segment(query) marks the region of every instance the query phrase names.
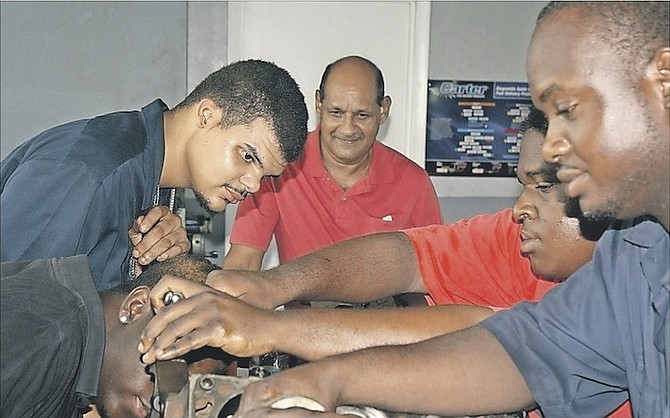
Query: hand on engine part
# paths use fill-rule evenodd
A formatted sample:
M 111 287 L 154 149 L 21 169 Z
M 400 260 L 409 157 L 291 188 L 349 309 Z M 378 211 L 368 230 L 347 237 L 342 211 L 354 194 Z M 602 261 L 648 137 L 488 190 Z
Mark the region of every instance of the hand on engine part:
M 227 294 L 235 297 L 249 304 L 260 308 L 269 309 L 274 309 L 292 299 L 282 298 L 282 291 L 275 286 L 273 280 L 267 278 L 263 272 L 242 270 L 215 270 L 209 273 L 206 281 L 207 285 Z
M 157 360 L 168 360 L 205 346 L 218 347 L 230 354 L 241 357 L 247 357 L 264 354 L 274 350 L 272 338 L 272 322 L 275 312 L 254 307 L 206 285 L 173 276 L 164 276 L 151 291 L 151 303 L 157 313 L 146 326 L 140 338 L 138 349 L 143 355 L 141 360 L 146 364 L 151 364 Z M 166 307 L 162 298 L 167 292 L 180 293 L 184 298 Z
M 170 212 L 168 208 L 164 206 L 152 207 L 145 215 L 138 216 L 128 233 L 130 240 L 134 247 L 132 256 L 137 259 L 139 266 L 147 265 L 155 260 L 161 261 L 188 253 L 191 247 L 186 230 L 183 226 L 181 218 L 176 214 Z
M 242 396 L 239 407 L 234 416 L 236 418 L 249 418 L 270 416 L 277 417 L 331 417 L 342 416 L 335 413 L 334 399 L 336 399 L 333 389 L 330 393 L 323 391 L 328 389 L 328 385 L 320 379 L 321 373 L 311 364 L 305 364 L 267 377 L 257 382 L 249 383 Z M 293 405 L 298 406 L 288 409 L 284 409 Z M 319 411 L 331 411 L 330 413 Z

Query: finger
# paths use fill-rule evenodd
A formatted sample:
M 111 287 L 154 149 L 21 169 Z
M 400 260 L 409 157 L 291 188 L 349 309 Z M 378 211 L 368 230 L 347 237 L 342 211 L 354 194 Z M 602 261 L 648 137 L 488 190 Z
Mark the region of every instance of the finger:
M 157 234 L 153 234 L 153 238 L 148 234 L 145 236 L 141 244 L 136 247 L 136 250 L 141 253 L 138 259 L 139 263 L 145 265 L 150 263 L 155 260 L 162 261 L 179 255 L 188 253 L 190 249 L 190 244 L 183 229 L 173 231 L 168 234 L 161 237 Z M 155 231 L 151 230 L 150 234 Z
M 128 232 L 128 235 L 131 242 L 133 246 L 135 246 L 140 242 L 142 238 L 142 234 L 139 229 L 140 228 L 140 224 L 144 218 L 143 214 L 142 216 L 141 214 L 133 223 L 133 224 Z
M 223 348 L 221 343 L 222 339 L 220 335 L 224 333 L 221 326 L 205 326 L 193 330 L 176 339 L 168 337 L 166 333 L 172 331 L 169 326 L 165 332 L 159 335 L 152 348 L 147 354 L 151 354 L 153 349 L 153 356 L 158 360 L 167 360 L 182 356 L 190 352 L 206 346 L 218 348 Z M 183 331 L 176 331 L 177 334 L 183 334 Z
M 169 275 L 165 275 L 155 284 L 150 293 L 150 301 L 155 312 L 162 310 L 165 306 L 163 298 L 167 292 L 179 293 L 186 298 L 191 298 L 196 295 L 207 291 L 214 290 L 204 284 L 179 277 Z
M 158 324 L 159 320 L 164 324 L 159 324 L 163 329 L 154 340 L 154 346 L 164 351 L 173 346 L 177 347 L 188 346 L 192 344 L 203 344 L 215 346 L 220 346 L 225 334 L 225 318 L 221 318 L 222 312 L 218 311 L 213 294 L 200 294 L 173 304 L 161 312 L 154 318 Z M 148 335 L 151 331 L 149 325 L 145 329 Z
M 171 232 L 167 235 L 157 240 L 154 245 L 147 250 L 141 257 L 148 260 L 155 259 L 159 261 L 163 261 L 189 252 L 191 245 L 186 234 L 185 229 L 181 228 Z
M 162 307 L 158 313 L 151 319 L 142 332 L 138 346 L 138 350 L 141 353 L 145 353 L 152 351 L 151 357 L 154 357 L 157 350 L 154 344 L 156 343 L 156 339 L 165 332 L 171 320 L 174 320 L 174 316 L 170 316 L 169 313 L 170 307 Z M 174 306 L 171 310 L 175 310 Z
M 159 254 L 156 258 L 159 262 L 167 260 L 178 256 L 183 254 L 187 254 L 190 250 L 191 246 L 190 242 L 186 238 L 186 240 L 179 241 L 166 250 Z
M 175 230 L 182 229 L 181 223 L 177 222 L 171 217 L 167 217 L 152 226 L 152 228 L 142 235 L 141 241 L 135 245 L 134 253 L 138 259 L 142 258 L 142 263 L 153 261 L 154 257 L 163 252 L 172 246 L 177 241 L 182 238 L 179 233 L 172 235 Z
M 193 309 L 197 307 L 197 299 L 188 299 L 179 302 L 167 307 L 162 308 L 158 314 L 151 319 L 142 332 L 138 346 L 138 350 L 142 353 L 149 353 L 146 359 L 155 359 L 157 355 L 162 354 L 163 350 L 171 345 L 178 339 L 186 335 L 194 329 L 194 324 L 197 324 L 197 318 L 194 318 L 192 314 Z M 191 315 L 190 319 L 187 315 Z
M 190 243 L 186 229 L 182 226 L 181 219 L 178 215 L 170 214 L 154 225 L 143 237 L 140 243 L 135 246 L 135 252 L 140 264 L 147 264 L 156 259 L 163 261 L 168 258 L 187 253 L 190 249 Z
M 175 215 L 170 212 L 169 207 L 163 206 L 157 206 L 151 208 L 144 216 L 139 225 L 138 231 L 144 234 L 154 227 L 154 225 L 169 214 Z
M 175 339 L 172 328 L 170 324 L 163 333 L 158 336 L 154 343 L 142 357 L 142 361 L 146 364 L 150 364 L 158 360 L 167 360 L 182 356 L 190 352 L 206 346 L 213 346 L 208 343 L 209 337 L 206 335 L 207 329 L 196 330 L 186 334 L 182 337 Z M 179 331 L 177 334 L 181 334 Z
M 145 234 L 151 230 L 157 222 L 171 214 L 179 219 L 178 215 L 172 214 L 167 207 L 164 206 L 152 207 L 145 215 L 139 215 L 128 232 L 129 237 L 134 247 L 133 254 L 134 258 L 139 258 L 153 243 L 151 240 L 146 246 L 142 246 L 143 239 L 145 238 Z M 175 226 L 181 226 L 181 221 L 179 220 Z

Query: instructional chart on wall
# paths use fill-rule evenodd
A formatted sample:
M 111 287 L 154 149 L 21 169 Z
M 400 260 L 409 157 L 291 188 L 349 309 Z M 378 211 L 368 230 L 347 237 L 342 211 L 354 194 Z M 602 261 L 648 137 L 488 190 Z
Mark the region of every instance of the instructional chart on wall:
M 426 143 L 426 169 L 430 175 L 441 176 L 460 176 L 511 177 L 516 176 L 521 138 L 518 126 L 527 115 L 532 104 L 528 84 L 524 82 L 491 82 L 440 80 L 428 80 L 428 97 Z

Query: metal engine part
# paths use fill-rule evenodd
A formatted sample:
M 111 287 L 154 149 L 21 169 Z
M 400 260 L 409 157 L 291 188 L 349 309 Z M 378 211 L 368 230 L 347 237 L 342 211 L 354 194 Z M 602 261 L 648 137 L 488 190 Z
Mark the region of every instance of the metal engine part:
M 192 375 L 189 379 L 188 390 L 175 396 L 167 398 L 163 418 L 195 417 L 210 418 L 226 418 L 232 416 L 238 408 L 242 393 L 248 384 L 255 380 L 254 378 L 242 379 L 230 376 L 207 374 L 203 375 Z
M 238 408 L 241 396 L 244 390 L 250 383 L 262 379 L 254 376 L 243 378 L 213 374 L 196 374 L 188 375 L 186 363 L 181 360 L 159 361 L 151 368 L 155 378 L 154 396 L 152 400 L 152 411 L 149 418 L 227 418 L 232 416 Z M 311 399 L 297 396 L 284 398 L 275 402 L 271 407 L 279 409 L 298 407 L 314 410 L 326 410 L 323 406 Z M 367 418 L 390 418 L 387 414 L 374 408 L 351 406 L 343 406 L 336 409 L 337 414 Z
M 159 361 L 150 368 L 155 377 L 154 395 L 152 399 L 152 411 L 149 418 L 229 418 L 236 412 L 243 392 L 250 383 L 261 380 L 261 377 L 237 377 L 214 374 L 188 374 L 188 369 L 184 360 Z M 441 418 L 435 415 L 430 415 L 386 412 L 369 406 L 355 406 L 348 405 L 336 407 L 336 413 L 344 416 L 364 418 Z M 323 405 L 313 399 L 297 396 L 289 396 L 275 401 L 271 406 L 272 408 L 283 409 L 298 407 L 318 411 L 325 411 Z M 522 412 L 518 413 L 487 415 L 478 418 L 519 418 L 527 416 Z

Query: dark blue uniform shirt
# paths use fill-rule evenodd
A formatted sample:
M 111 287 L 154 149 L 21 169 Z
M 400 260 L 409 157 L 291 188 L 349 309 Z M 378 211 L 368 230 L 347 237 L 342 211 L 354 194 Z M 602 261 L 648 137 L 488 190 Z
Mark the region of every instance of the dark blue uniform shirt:
M 669 417 L 668 395 L 670 331 L 669 306 L 670 297 L 669 234 L 659 223 L 644 220 L 632 227 L 608 230 L 598 242 L 593 260 L 570 277 L 567 282 L 549 292 L 540 303 L 522 303 L 505 312 L 501 312 L 482 323 L 503 345 L 519 369 L 544 415 L 548 417 L 603 417 L 630 397 L 632 409 L 635 417 Z
M 2 161 L 0 168 L 0 186 L 1 226 L 0 249 L 2 261 L 30 260 L 88 254 L 93 278 L 98 289 L 105 290 L 116 286 L 127 273 L 131 247 L 127 233 L 137 216 L 151 205 L 159 182 L 164 156 L 163 113 L 168 107 L 160 100 L 156 100 L 139 111 L 110 113 L 87 120 L 75 121 L 47 130 L 19 146 Z
M 0 278 L 0 295 L 1 303 L 0 340 L 2 348 L 0 352 L 0 417 L 64 418 L 81 417 L 82 410 L 96 397 L 105 344 L 105 329 L 102 305 L 93 283 L 85 255 L 58 259 L 2 263 Z

